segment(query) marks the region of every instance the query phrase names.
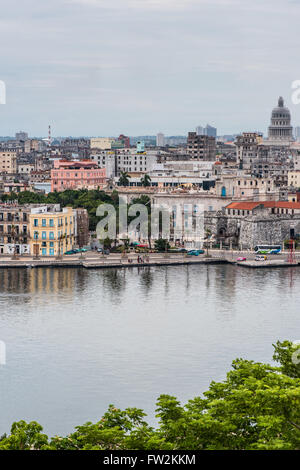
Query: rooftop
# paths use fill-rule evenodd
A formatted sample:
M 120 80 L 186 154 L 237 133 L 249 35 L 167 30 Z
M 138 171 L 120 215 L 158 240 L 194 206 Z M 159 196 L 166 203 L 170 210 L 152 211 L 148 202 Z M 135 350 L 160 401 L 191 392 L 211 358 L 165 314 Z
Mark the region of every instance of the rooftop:
M 226 209 L 248 210 L 252 210 L 262 205 L 266 208 L 271 208 L 294 209 L 300 209 L 300 202 L 277 201 L 248 201 L 246 202 L 233 202 L 226 206 Z

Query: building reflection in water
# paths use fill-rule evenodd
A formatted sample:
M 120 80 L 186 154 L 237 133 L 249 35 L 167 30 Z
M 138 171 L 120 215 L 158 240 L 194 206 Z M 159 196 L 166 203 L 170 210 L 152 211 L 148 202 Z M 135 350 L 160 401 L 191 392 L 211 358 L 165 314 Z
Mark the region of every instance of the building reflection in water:
M 68 294 L 73 295 L 75 288 L 77 293 L 83 292 L 86 289 L 87 279 L 86 273 L 82 269 L 62 268 L 49 268 L 27 269 L 21 268 L 23 269 L 0 269 L 0 294 L 33 294 L 37 293 L 52 294 L 59 294 L 62 292 L 66 295 Z
M 142 268 L 138 268 L 138 272 L 140 276 L 140 285 L 142 288 L 145 295 L 149 295 L 148 294 L 151 290 L 153 286 L 154 278 L 154 271 L 149 267 L 146 267 Z
M 108 269 L 106 270 L 102 270 L 98 272 L 99 276 L 101 276 L 102 281 L 103 289 L 111 293 L 118 294 L 125 290 L 126 286 L 126 273 L 124 268 L 124 270 L 112 269 Z
M 206 299 L 209 304 L 211 301 L 211 296 L 214 297 L 217 305 L 216 312 L 217 318 L 231 317 L 235 315 L 235 309 L 234 307 L 237 293 L 238 269 L 234 266 L 230 266 L 221 264 L 219 265 L 207 265 L 206 288 Z

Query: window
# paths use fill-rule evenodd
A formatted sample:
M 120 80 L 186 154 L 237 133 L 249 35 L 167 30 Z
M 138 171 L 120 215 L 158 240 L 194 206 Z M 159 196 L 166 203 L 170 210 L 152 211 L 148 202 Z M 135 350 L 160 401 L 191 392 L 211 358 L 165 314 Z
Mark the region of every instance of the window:
M 54 239 L 54 232 L 50 232 L 49 235 L 49 239 L 52 240 Z
M 38 225 L 38 219 L 34 219 L 34 227 L 37 227 Z
M 54 249 L 52 248 L 50 248 L 49 251 L 50 256 L 54 256 Z
M 46 221 L 47 223 L 46 219 L 42 219 L 42 226 L 45 227 L 46 227 Z
M 49 223 L 50 227 L 54 227 L 54 219 L 50 219 Z
M 34 239 L 37 240 L 38 240 L 39 236 L 38 232 L 35 231 L 34 234 Z
M 42 238 L 43 240 L 47 239 L 47 232 L 44 232 L 43 230 L 42 234 Z
M 54 247 L 54 242 L 50 242 L 50 247 Z

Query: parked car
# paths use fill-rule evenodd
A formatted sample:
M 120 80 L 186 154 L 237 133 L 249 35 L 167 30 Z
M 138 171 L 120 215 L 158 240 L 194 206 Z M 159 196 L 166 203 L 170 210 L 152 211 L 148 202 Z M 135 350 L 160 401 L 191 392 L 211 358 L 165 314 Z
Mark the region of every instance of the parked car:
M 78 252 L 74 250 L 70 250 L 64 253 L 66 255 L 72 255 L 77 253 Z
M 98 248 L 97 251 L 99 253 L 106 254 L 104 255 L 109 255 L 110 253 L 110 252 L 107 248 L 106 250 L 102 248 Z
M 246 261 L 246 258 L 244 257 L 240 257 L 236 259 L 238 260 L 236 261 L 241 262 Z
M 203 250 L 191 250 L 189 251 L 188 251 L 187 255 L 192 256 L 200 256 L 198 255 L 203 254 L 206 252 Z
M 258 255 L 255 257 L 255 261 L 265 261 L 267 260 L 267 256 L 263 255 Z
M 184 248 L 172 248 L 169 250 L 167 250 L 171 253 L 187 253 L 187 250 Z

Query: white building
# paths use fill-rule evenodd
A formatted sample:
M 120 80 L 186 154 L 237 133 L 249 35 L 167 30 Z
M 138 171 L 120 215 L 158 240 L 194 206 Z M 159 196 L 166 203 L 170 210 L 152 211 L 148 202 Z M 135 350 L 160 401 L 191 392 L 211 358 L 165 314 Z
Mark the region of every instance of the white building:
M 157 134 L 156 143 L 157 147 L 164 147 L 165 145 L 165 137 L 163 133 L 159 133 Z
M 191 187 L 198 188 L 202 188 L 208 191 L 210 187 L 214 185 L 215 180 L 214 171 L 214 162 L 206 161 L 200 161 L 177 160 L 173 161 L 169 161 L 162 163 L 154 163 L 152 170 L 147 173 L 151 179 L 151 187 L 164 188 Z M 142 185 L 141 180 L 141 174 L 136 175 L 132 174 L 128 185 L 132 187 Z
M 154 150 L 149 150 L 142 152 L 138 152 L 137 149 L 120 149 L 113 151 L 98 151 L 91 154 L 91 159 L 95 161 L 100 168 L 106 167 L 106 174 L 107 178 L 118 177 L 120 176 L 121 172 L 134 173 L 143 173 L 143 174 L 151 172 L 154 166 L 157 162 L 157 158 L 160 153 Z

